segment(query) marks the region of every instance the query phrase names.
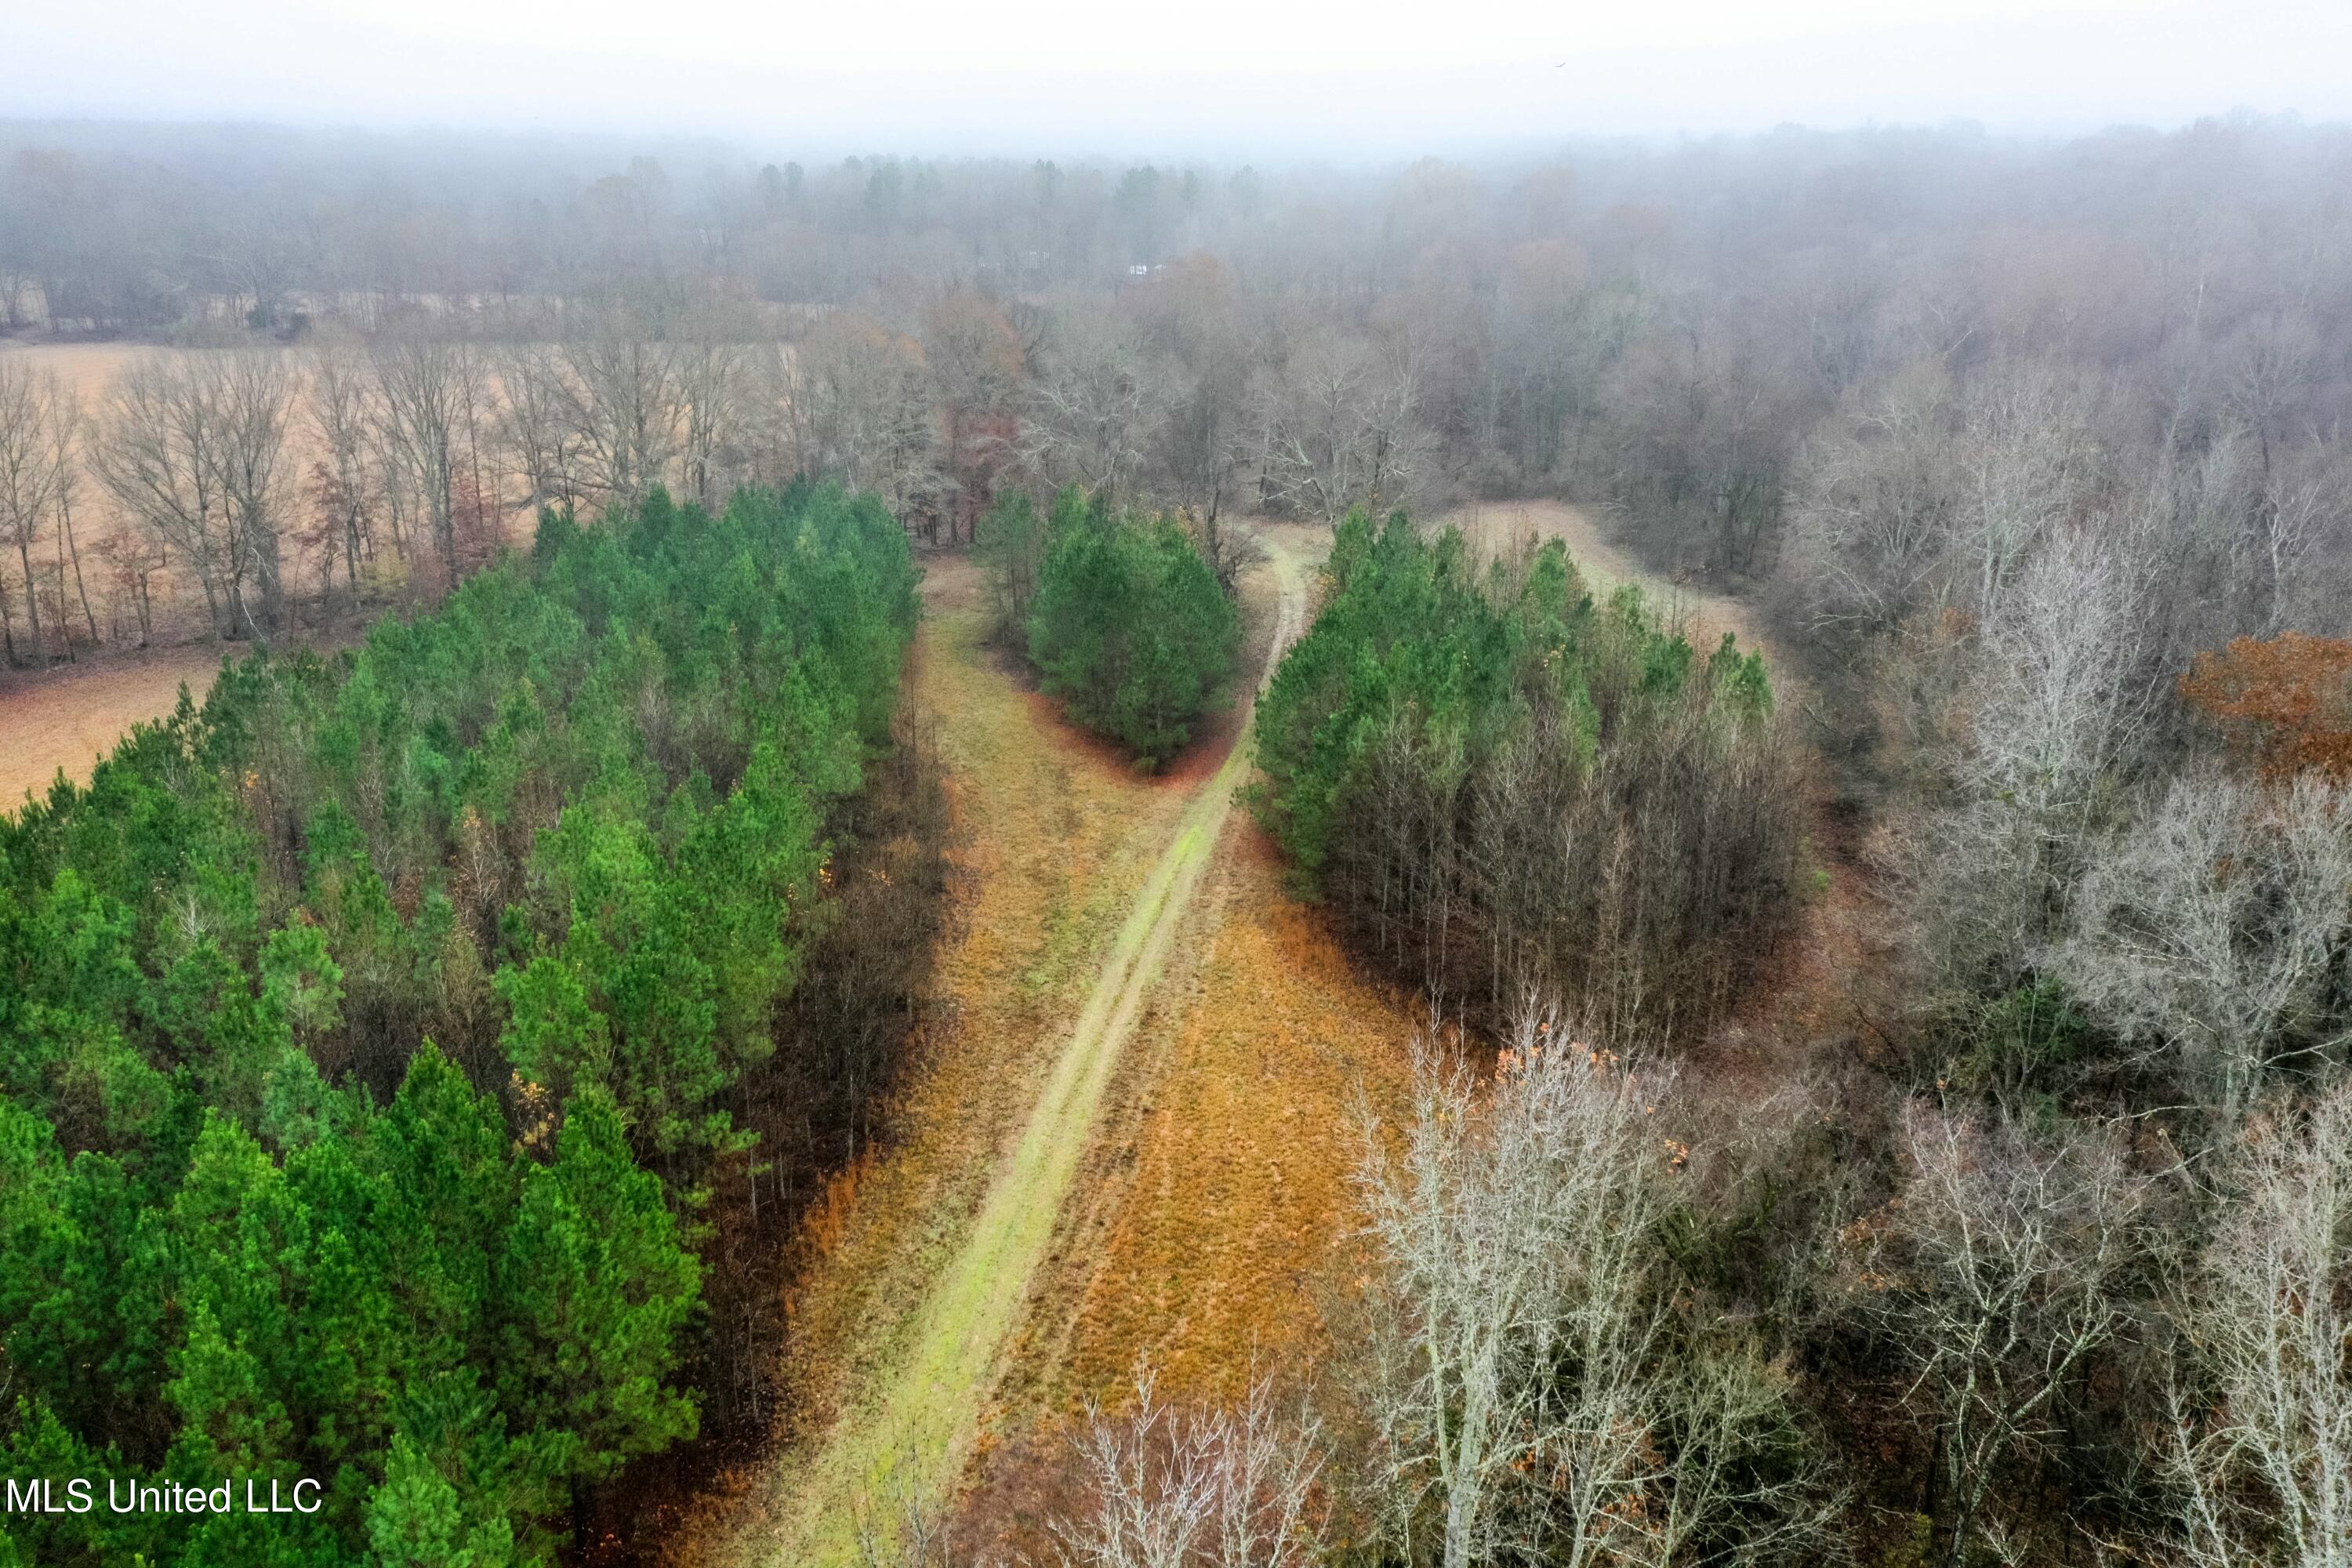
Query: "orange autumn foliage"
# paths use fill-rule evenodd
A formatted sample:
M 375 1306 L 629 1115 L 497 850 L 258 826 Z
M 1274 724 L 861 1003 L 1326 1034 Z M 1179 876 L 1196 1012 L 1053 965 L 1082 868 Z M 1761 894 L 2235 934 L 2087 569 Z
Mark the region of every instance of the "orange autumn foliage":
M 2237 637 L 2223 651 L 2200 653 L 2179 686 L 2183 697 L 2214 718 L 2235 742 L 2261 759 L 2265 772 L 2276 776 L 2315 767 L 2339 778 L 2352 777 L 2352 641 L 2290 631 L 2269 640 Z

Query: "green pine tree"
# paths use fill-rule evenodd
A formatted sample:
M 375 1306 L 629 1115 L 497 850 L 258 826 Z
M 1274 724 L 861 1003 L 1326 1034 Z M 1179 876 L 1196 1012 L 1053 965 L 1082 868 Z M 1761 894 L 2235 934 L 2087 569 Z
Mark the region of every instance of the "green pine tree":
M 680 1335 L 698 1299 L 699 1267 L 680 1243 L 658 1181 L 632 1160 L 618 1107 L 603 1089 L 587 1085 L 568 1101 L 551 1164 L 530 1167 L 504 1259 L 502 1291 L 511 1315 L 510 1340 L 501 1373 L 506 1404 L 522 1424 L 559 1436 L 562 1472 L 583 1486 L 606 1479 L 629 1459 L 695 1435 L 698 1421 L 695 1399 L 670 1381 L 680 1355 Z

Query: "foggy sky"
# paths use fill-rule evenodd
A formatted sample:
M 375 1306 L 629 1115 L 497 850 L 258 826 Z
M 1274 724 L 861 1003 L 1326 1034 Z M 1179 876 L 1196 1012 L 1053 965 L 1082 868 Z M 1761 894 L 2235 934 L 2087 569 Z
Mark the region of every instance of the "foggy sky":
M 69 0 L 14 5 L 0 25 L 0 115 L 712 132 L 807 151 L 1008 153 L 1290 148 L 1320 157 L 1478 148 L 1552 136 L 1754 131 L 1790 121 L 1819 127 L 1976 121 L 2000 131 L 2076 132 L 2121 122 L 2167 127 L 2234 109 L 2352 119 L 2352 0 L 1618 0 L 1608 5 L 1480 0 L 1299 4 L 1292 0 Z

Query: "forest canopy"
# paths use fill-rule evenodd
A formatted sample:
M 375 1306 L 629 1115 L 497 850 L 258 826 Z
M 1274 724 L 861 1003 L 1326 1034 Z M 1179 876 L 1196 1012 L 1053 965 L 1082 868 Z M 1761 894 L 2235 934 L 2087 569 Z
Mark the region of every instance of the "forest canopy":
M 917 600 L 904 531 L 875 500 L 802 487 L 741 494 L 718 517 L 656 493 L 592 527 L 547 512 L 531 552 L 473 577 L 432 615 L 384 623 L 353 653 L 250 659 L 226 671 L 208 700 L 133 731 L 81 789 L 64 783 L 0 828 L 0 1328 L 11 1409 L 0 1418 L 0 1469 L 13 1475 L 321 1478 L 325 1508 L 305 1518 L 74 1515 L 10 1521 L 0 1560 L 211 1564 L 545 1561 L 558 1521 L 627 1462 L 697 1432 L 701 1220 L 717 1161 L 751 1142 L 728 1105 L 774 1051 L 773 1018 L 824 931 L 828 818 L 886 745 Z
M 1147 766 L 1162 763 L 1187 745 L 1199 717 L 1223 700 L 1239 652 L 1241 626 L 1238 610 L 1191 537 L 1173 517 L 1122 510 L 1069 487 L 1058 494 L 1043 531 L 1034 583 L 1022 620 L 1028 652 L 1047 693 L 1063 699 L 1073 720 L 1127 746 Z M 1002 502 L 988 521 L 1009 542 L 992 547 L 1001 583 L 1009 584 L 1015 552 L 1038 531 L 1025 497 Z M 1009 602 L 1016 589 L 1000 586 L 1000 597 Z
M 1381 962 L 1436 994 L 1499 1014 L 1530 993 L 1567 996 L 1622 1038 L 1700 1030 L 1721 1013 L 1793 913 L 1802 832 L 1792 805 L 1793 760 L 1774 722 L 1771 689 L 1759 654 L 1739 651 L 1729 633 L 1703 658 L 1632 584 L 1596 599 L 1557 540 L 1481 569 L 1460 531 L 1426 537 L 1400 512 L 1381 527 L 1358 511 L 1338 529 L 1320 616 L 1280 665 L 1257 711 L 1260 816 L 1307 880 Z

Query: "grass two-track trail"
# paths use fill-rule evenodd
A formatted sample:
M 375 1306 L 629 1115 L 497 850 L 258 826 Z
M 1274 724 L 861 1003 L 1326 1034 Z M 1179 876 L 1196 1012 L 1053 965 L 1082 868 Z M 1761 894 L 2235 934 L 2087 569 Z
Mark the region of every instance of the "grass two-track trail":
M 929 1277 L 917 1301 L 899 1310 L 904 1330 L 849 1376 L 829 1430 L 806 1441 L 731 1536 L 730 1561 L 816 1566 L 857 1562 L 861 1532 L 887 1546 L 906 1499 L 940 1498 L 952 1490 L 981 1435 L 984 1415 L 1083 1159 L 1106 1089 L 1177 941 L 1250 766 L 1248 715 L 1253 698 L 1245 698 L 1230 729 L 1231 745 L 1211 775 L 1192 787 L 1095 966 L 1074 1021 L 1068 1023 L 1009 1149 L 998 1157 L 974 1207 L 967 1207 L 947 1246 L 932 1246 Z M 1265 668 L 1268 675 L 1304 625 L 1307 575 L 1294 553 L 1277 543 L 1268 552 L 1280 598 Z

